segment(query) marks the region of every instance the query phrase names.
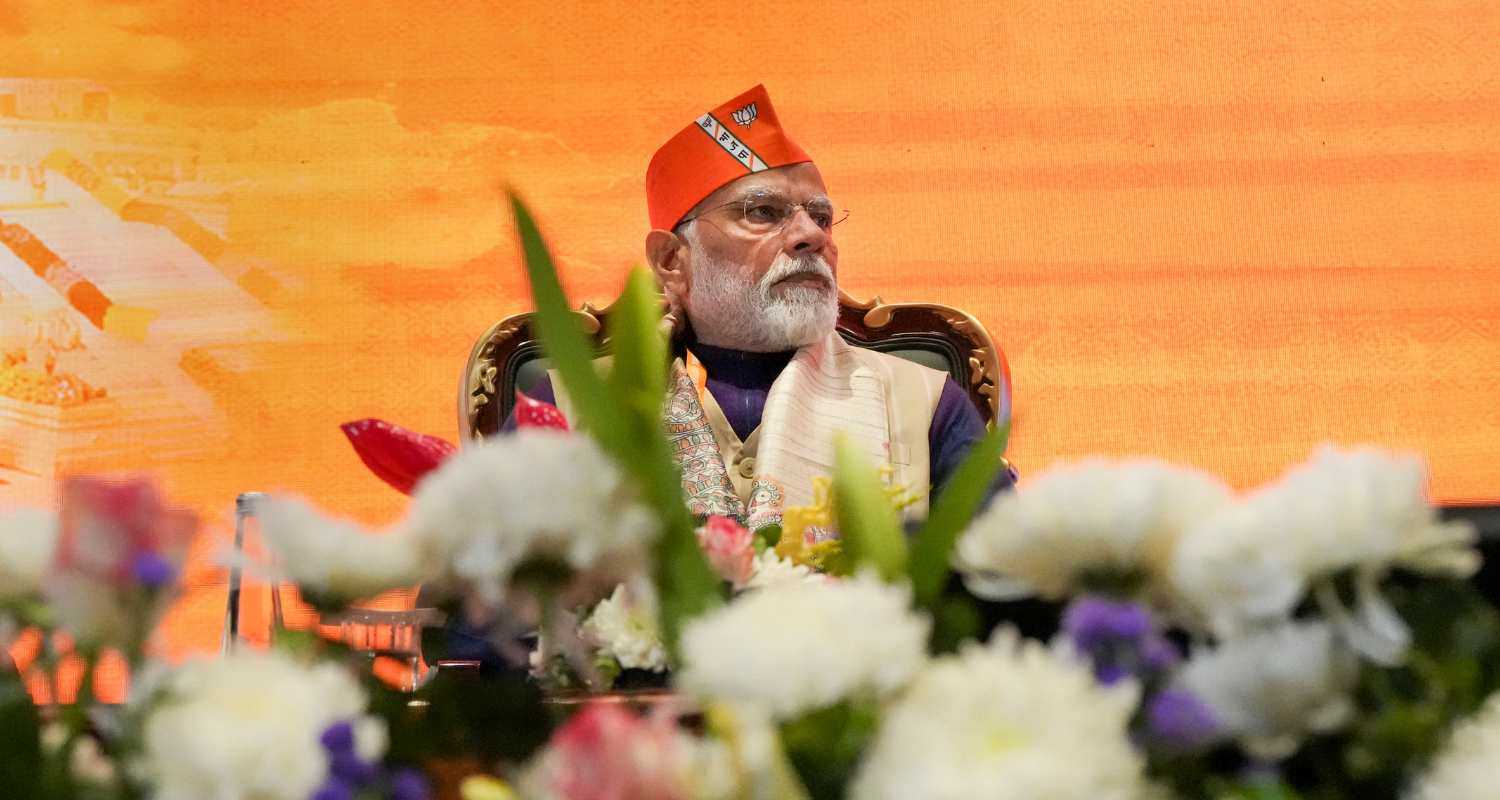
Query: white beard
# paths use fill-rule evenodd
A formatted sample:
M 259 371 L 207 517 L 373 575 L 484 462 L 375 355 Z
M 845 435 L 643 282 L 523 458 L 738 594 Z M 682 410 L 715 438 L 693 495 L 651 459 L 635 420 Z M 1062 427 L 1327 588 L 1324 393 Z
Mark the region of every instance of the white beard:
M 689 319 L 699 340 L 707 344 L 754 352 L 776 352 L 796 349 L 816 342 L 834 331 L 838 313 L 838 294 L 832 269 L 820 254 L 795 258 L 781 252 L 760 281 L 752 281 L 738 265 L 706 257 L 695 246 L 691 270 L 691 287 L 686 305 Z M 821 275 L 828 285 L 793 285 L 777 287 L 778 282 L 799 274 Z

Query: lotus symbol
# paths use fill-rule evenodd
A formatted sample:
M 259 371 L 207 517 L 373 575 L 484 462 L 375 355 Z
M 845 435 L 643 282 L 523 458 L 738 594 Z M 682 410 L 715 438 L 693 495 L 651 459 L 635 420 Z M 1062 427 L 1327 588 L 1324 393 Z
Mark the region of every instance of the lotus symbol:
M 757 111 L 756 104 L 753 102 L 731 112 L 731 115 L 734 121 L 741 126 L 749 127 L 757 118 Z

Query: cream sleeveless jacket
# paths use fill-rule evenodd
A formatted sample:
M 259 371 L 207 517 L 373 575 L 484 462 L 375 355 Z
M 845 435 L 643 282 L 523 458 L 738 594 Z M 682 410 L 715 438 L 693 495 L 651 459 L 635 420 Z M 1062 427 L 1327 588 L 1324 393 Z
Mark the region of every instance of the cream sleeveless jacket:
M 684 493 L 693 514 L 734 516 L 753 529 L 780 521 L 783 507 L 809 505 L 813 500 L 813 478 L 833 474 L 835 434 L 840 432 L 876 465 L 890 465 L 892 482 L 910 489 L 921 498 L 905 511 L 909 516 L 925 516 L 929 474 L 928 432 L 947 374 L 885 353 L 850 346 L 834 333 L 826 338 L 799 350 L 770 387 L 760 425 L 741 441 L 705 386 L 706 375 L 691 354 L 673 361 L 664 421 L 674 455 L 682 470 Z M 559 408 L 573 424 L 574 410 L 556 374 L 551 375 Z

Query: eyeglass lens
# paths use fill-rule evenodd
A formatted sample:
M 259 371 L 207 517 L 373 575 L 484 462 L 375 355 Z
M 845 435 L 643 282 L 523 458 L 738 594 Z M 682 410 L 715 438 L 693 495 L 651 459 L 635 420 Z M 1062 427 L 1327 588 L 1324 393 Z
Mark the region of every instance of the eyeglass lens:
M 848 216 L 838 217 L 832 204 L 825 198 L 817 198 L 798 204 L 779 194 L 755 192 L 744 197 L 740 203 L 743 222 L 749 227 L 768 230 L 780 228 L 795 214 L 798 208 L 805 210 L 816 225 L 827 230 Z

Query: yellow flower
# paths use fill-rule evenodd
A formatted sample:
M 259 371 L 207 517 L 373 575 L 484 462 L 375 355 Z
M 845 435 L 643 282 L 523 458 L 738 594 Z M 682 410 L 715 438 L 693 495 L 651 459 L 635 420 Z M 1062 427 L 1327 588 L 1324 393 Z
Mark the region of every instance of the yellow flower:
M 506 783 L 492 776 L 475 774 L 465 778 L 460 785 L 459 792 L 462 800 L 517 800 L 517 796 Z
M 808 506 L 792 506 L 784 509 L 782 517 L 782 533 L 776 548 L 777 555 L 795 563 L 812 566 L 813 551 L 829 541 L 811 545 L 805 541 L 808 528 L 819 527 L 832 530 L 835 518 L 832 500 L 832 480 L 825 476 L 818 476 L 813 481 L 814 503 Z
M 888 463 L 879 468 L 878 473 L 883 484 L 885 493 L 893 508 L 898 511 L 902 511 L 915 503 L 920 499 L 921 495 L 905 485 L 894 483 L 893 479 L 895 472 L 894 467 Z
M 842 552 L 841 543 L 836 539 L 825 539 L 808 544 L 807 535 L 808 529 L 819 528 L 833 532 L 837 518 L 833 499 L 832 480 L 824 475 L 813 478 L 814 503 L 807 506 L 792 506 L 784 509 L 782 517 L 782 533 L 775 550 L 776 556 L 826 573 Z M 893 483 L 894 468 L 887 463 L 878 470 L 887 499 L 898 512 L 917 502 L 920 497 L 907 486 Z

